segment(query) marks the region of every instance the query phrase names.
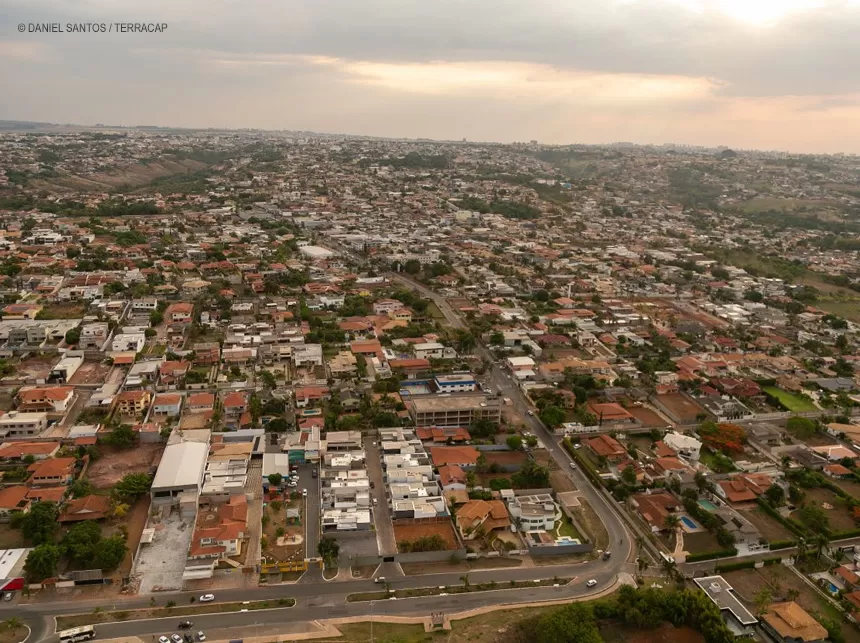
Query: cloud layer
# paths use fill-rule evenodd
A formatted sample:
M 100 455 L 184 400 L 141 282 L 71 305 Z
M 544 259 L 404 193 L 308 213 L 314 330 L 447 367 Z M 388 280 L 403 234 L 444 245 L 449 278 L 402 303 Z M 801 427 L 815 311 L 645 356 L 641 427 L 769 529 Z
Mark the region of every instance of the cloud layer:
M 248 0 L 135 0 L 120 4 L 107 0 L 6 0 L 0 7 L 0 75 L 9 91 L 0 94 L 0 117 L 61 122 L 283 128 L 380 135 L 511 141 L 534 139 L 552 143 L 613 141 L 678 142 L 806 151 L 860 151 L 860 0 L 522 0 Z M 164 34 L 17 33 L 19 22 L 168 22 Z

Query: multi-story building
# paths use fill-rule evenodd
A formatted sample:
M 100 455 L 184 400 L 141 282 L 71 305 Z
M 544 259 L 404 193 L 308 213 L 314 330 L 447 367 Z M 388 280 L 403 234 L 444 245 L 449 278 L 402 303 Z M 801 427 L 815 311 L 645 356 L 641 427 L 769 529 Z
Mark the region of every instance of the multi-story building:
M 0 438 L 23 437 L 28 437 L 38 435 L 47 428 L 47 414 L 43 412 L 23 412 L 11 411 L 0 418 Z
M 433 426 L 447 427 L 468 426 L 476 419 L 486 419 L 497 422 L 501 420 L 501 402 L 499 398 L 488 398 L 484 395 L 475 393 L 454 395 L 448 394 L 415 396 L 408 404 L 408 408 L 416 426 L 420 427 Z

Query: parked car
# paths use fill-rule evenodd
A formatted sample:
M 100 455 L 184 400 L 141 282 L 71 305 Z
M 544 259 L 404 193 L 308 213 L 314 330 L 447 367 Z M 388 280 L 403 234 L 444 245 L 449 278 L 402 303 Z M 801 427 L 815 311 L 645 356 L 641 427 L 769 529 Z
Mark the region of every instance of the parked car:
M 204 594 L 199 597 L 199 602 L 211 602 L 215 600 L 215 598 L 214 594 Z
M 8 591 L 3 594 L 3 600 L 6 601 L 11 601 L 14 597 L 14 592 L 12 591 Z
M 596 586 L 597 582 L 595 579 L 591 579 L 587 581 L 586 585 L 587 587 L 591 587 Z
M 186 633 L 183 635 L 184 643 L 194 643 L 194 639 L 192 635 L 190 633 Z
M 189 629 L 193 626 L 193 622 L 189 620 L 184 620 L 179 623 L 178 626 L 181 629 Z
M 378 506 L 378 500 L 377 498 L 373 498 L 372 501 L 373 506 Z
M 313 469 L 312 472 L 312 478 L 316 478 L 318 477 L 318 473 L 317 469 Z
M 178 634 L 175 633 L 171 635 L 171 640 L 175 643 L 183 643 L 183 641 L 182 637 Z
M 170 639 L 169 638 L 165 636 L 161 636 L 159 639 L 159 643 L 170 643 Z
M 197 640 L 201 642 L 206 641 L 206 636 L 204 632 L 202 631 L 198 631 L 197 634 Z

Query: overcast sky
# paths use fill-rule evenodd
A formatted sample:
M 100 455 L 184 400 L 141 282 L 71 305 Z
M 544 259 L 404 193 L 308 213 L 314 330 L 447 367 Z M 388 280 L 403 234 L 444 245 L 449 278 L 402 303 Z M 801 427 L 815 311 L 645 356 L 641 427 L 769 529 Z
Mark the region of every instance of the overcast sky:
M 371 135 L 502 141 L 683 143 L 810 152 L 860 152 L 860 0 L 371 0 L 1 0 L 0 5 L 0 118 L 90 124 L 292 129 Z M 19 33 L 19 23 L 60 23 L 167 22 L 166 33 Z

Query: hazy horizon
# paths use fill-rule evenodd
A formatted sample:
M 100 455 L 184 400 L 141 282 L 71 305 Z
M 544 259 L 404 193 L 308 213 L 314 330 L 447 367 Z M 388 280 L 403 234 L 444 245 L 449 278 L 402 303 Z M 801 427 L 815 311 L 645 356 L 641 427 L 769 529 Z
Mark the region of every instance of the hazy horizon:
M 0 97 L 0 118 L 73 124 L 308 131 L 356 136 L 508 143 L 533 140 L 554 145 L 630 142 L 643 145 L 671 144 L 799 153 L 860 153 L 860 39 L 860 0 L 578 0 L 567 5 L 541 0 L 524 4 L 515 0 L 440 0 L 431 4 L 402 0 L 364 0 L 360 5 L 346 0 L 257 0 L 244 6 L 230 0 L 128 2 L 119 7 L 106 0 L 7 0 L 0 9 L 4 30 L 0 37 L 0 75 L 10 89 Z M 167 23 L 165 33 L 18 33 L 17 24 L 121 21 Z

